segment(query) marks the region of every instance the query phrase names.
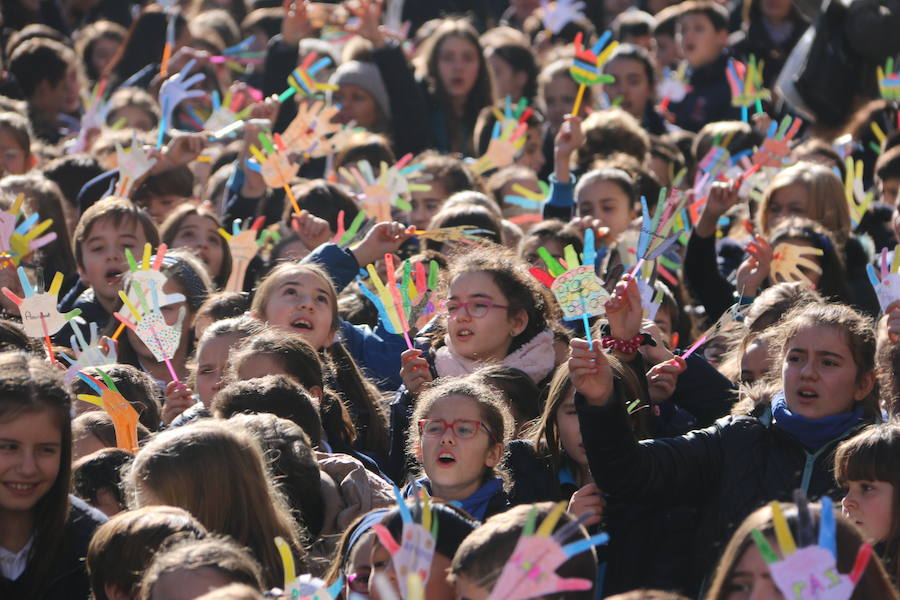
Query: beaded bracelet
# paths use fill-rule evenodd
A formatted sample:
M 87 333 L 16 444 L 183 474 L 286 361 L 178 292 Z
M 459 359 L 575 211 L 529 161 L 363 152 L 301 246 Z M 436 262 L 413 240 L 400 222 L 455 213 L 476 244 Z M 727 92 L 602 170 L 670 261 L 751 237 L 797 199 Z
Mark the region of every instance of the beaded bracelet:
M 612 348 L 614 350 L 626 354 L 632 354 L 636 352 L 644 340 L 644 334 L 640 334 L 628 340 L 623 340 L 609 336 L 603 336 L 601 339 L 601 344 L 604 349 Z

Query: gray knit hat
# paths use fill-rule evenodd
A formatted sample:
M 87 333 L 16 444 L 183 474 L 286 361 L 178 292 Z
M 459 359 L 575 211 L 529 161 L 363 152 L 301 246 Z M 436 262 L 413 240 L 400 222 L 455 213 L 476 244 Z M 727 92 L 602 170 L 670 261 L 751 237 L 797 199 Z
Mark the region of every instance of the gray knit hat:
M 341 64 L 329 79 L 329 83 L 340 86 L 345 85 L 356 85 L 362 88 L 372 95 L 375 101 L 386 117 L 391 117 L 390 103 L 385 85 L 377 66 L 371 63 L 353 60 Z

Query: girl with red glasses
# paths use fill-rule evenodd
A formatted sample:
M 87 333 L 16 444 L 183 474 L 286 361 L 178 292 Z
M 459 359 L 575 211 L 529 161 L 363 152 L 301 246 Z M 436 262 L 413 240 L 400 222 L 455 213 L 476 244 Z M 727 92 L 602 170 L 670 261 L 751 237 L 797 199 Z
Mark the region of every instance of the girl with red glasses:
M 414 412 L 408 448 L 409 456 L 419 464 L 423 475 L 407 488 L 407 494 L 413 494 L 420 485 L 426 487 L 432 496 L 446 502 L 458 501 L 462 508 L 477 519 L 481 520 L 507 509 L 509 502 L 505 489 L 509 481 L 504 464 L 506 448 L 514 429 L 514 420 L 501 394 L 472 377 L 452 378 L 421 394 Z
M 408 419 L 416 397 L 430 381 L 439 377 L 465 376 L 485 366 L 499 364 L 524 371 L 539 387 L 545 386 L 554 369 L 566 356 L 565 335 L 558 323 L 558 308 L 527 270 L 528 265 L 501 247 L 493 246 L 456 255 L 450 262 L 446 278 L 447 286 L 436 293 L 440 314 L 428 327 L 429 348 L 408 350 L 401 354 L 402 367 L 400 373 L 404 384 L 391 406 L 391 439 L 390 474 L 396 481 L 402 481 L 406 472 L 404 449 L 407 423 L 417 423 Z

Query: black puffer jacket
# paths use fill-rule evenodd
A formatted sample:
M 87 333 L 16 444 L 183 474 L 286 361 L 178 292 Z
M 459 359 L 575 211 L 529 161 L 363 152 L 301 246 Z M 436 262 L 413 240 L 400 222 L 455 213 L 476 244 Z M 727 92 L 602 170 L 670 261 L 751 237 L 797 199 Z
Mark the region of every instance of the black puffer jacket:
M 765 418 L 725 416 L 710 427 L 678 437 L 637 442 L 632 431 L 620 392 L 604 407 L 589 405 L 580 395 L 576 395 L 576 406 L 591 471 L 598 486 L 617 501 L 632 503 L 656 503 L 699 508 L 698 526 L 689 541 L 691 586 L 696 590 L 704 577 L 714 568 L 720 552 L 734 531 L 751 512 L 773 500 L 790 501 L 794 490 L 800 488 L 813 500 L 827 494 L 837 501 L 842 495 L 833 477 L 833 453 L 837 443 L 857 433 L 864 423 L 852 428 L 814 453 L 809 452 L 795 439 Z

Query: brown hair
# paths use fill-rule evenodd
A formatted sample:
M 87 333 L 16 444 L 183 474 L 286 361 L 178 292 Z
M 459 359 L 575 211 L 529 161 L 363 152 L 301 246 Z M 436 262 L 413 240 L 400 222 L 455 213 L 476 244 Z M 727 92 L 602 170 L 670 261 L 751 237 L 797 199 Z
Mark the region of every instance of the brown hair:
M 30 122 L 26 117 L 14 112 L 2 112 L 0 115 L 0 130 L 7 132 L 13 137 L 15 141 L 23 150 L 26 155 L 31 155 L 31 145 L 34 135 Z
M 842 184 L 832 170 L 822 165 L 806 162 L 800 162 L 779 172 L 765 189 L 762 201 L 757 211 L 757 228 L 764 235 L 768 235 L 771 230 L 768 213 L 769 203 L 776 192 L 791 185 L 800 185 L 806 190 L 808 197 L 808 217 L 819 223 L 834 236 L 839 246 L 843 247 L 851 232 L 851 225 L 849 209 Z
M 813 303 L 799 306 L 790 311 L 773 332 L 774 338 L 771 346 L 778 359 L 775 365 L 784 364 L 790 340 L 803 328 L 826 327 L 842 332 L 857 370 L 857 382 L 875 370 L 875 350 L 876 346 L 873 325 L 870 318 L 845 305 L 832 303 Z M 868 418 L 880 419 L 880 410 L 878 404 L 878 387 L 876 382 L 872 391 L 867 397 L 860 401 Z
M 222 228 L 222 223 L 216 214 L 200 205 L 189 203 L 177 208 L 171 212 L 159 228 L 160 241 L 171 248 L 175 238 L 179 235 L 181 227 L 186 219 L 192 216 L 207 218 L 213 222 L 217 228 Z M 223 258 L 219 273 L 210 273 L 216 288 L 221 289 L 225 287 L 232 269 L 232 258 L 228 243 L 222 235 L 216 235 L 217 241 L 223 253 Z
M 410 421 L 410 427 L 407 445 L 407 455 L 415 462 L 419 451 L 421 440 L 421 435 L 418 425 L 419 421 L 427 418 L 435 403 L 439 400 L 449 396 L 460 395 L 472 399 L 478 406 L 481 419 L 489 431 L 492 443 L 502 445 L 502 457 L 497 466 L 485 476 L 485 481 L 490 477 L 500 477 L 504 482 L 504 487 L 508 488 L 511 483 L 508 472 L 505 467 L 506 446 L 511 440 L 515 425 L 510 409 L 499 392 L 482 382 L 479 375 L 474 374 L 464 377 L 442 379 L 433 387 L 423 392 L 418 399 Z
M 140 584 L 140 600 L 152 600 L 154 587 L 162 577 L 169 573 L 197 570 L 203 568 L 213 569 L 237 583 L 242 583 L 258 590 L 267 587 L 284 584 L 280 579 L 275 583 L 271 583 L 252 554 L 227 537 L 221 536 L 210 536 L 199 540 L 183 540 L 157 552 L 142 578 Z M 269 544 L 274 548 L 274 543 L 269 539 Z
M 141 575 L 148 566 L 157 550 L 166 542 L 175 539 L 204 539 L 207 535 L 207 529 L 186 510 L 170 506 L 151 506 L 120 513 L 96 529 L 88 547 L 86 563 L 94 599 L 107 600 L 105 588 L 109 584 L 131 598 L 136 594 Z
M 900 490 L 900 423 L 893 422 L 873 425 L 838 446 L 834 458 L 834 469 L 835 479 L 841 487 L 846 487 L 849 481 L 880 481 L 889 483 L 896 490 Z M 880 554 L 884 564 L 894 581 L 900 581 L 900 562 L 897 555 L 900 548 L 900 493 L 893 493 L 891 525 L 887 540 L 878 540 L 884 543 L 884 549 Z
M 154 247 L 159 245 L 159 235 L 156 226 L 148 214 L 129 199 L 115 196 L 110 196 L 100 200 L 91 206 L 81 215 L 73 235 L 73 252 L 78 266 L 83 268 L 83 245 L 88 238 L 94 225 L 102 219 L 112 219 L 113 225 L 118 228 L 124 224 L 132 224 L 143 229 L 146 241 Z
M 150 490 L 158 502 L 187 509 L 212 532 L 227 534 L 249 547 L 262 563 L 267 585 L 274 586 L 283 583 L 282 563 L 277 549 L 272 540 L 277 536 L 284 538 L 303 563 L 305 556 L 297 529 L 283 498 L 275 489 L 268 475 L 259 444 L 249 434 L 216 420 L 204 420 L 161 433 L 138 453 L 128 478 L 130 490 L 139 495 L 142 489 Z M 239 498 L 241 502 L 224 502 L 222 498 Z
M 35 504 L 31 510 L 34 525 L 33 542 L 26 572 L 16 581 L 19 591 L 24 593 L 26 597 L 41 597 L 52 580 L 51 575 L 58 567 L 61 556 L 63 537 L 60 532 L 64 531 L 69 512 L 69 492 L 71 481 L 72 436 L 71 431 L 71 401 L 58 370 L 50 367 L 44 360 L 18 352 L 0 353 L 0 422 L 7 423 L 24 415 L 48 411 L 60 429 L 59 470 L 51 487 Z M 0 592 L 4 591 L 6 579 L 0 576 Z
M 754 542 L 750 532 L 757 530 L 771 540 L 774 539 L 773 513 L 771 506 L 765 506 L 758 509 L 748 516 L 732 536 L 721 557 L 711 586 L 706 596 L 706 600 L 724 600 L 729 597 L 729 579 L 737 564 Z M 851 598 L 855 600 L 880 599 L 897 599 L 897 593 L 892 587 L 880 560 L 872 558 L 856 585 Z M 840 573 L 849 573 L 853 568 L 859 547 L 863 544 L 859 531 L 839 515 L 835 515 L 836 529 L 837 566 Z M 781 503 L 782 510 L 796 538 L 799 529 L 797 505 Z M 814 526 L 820 522 L 820 505 L 809 505 Z
M 383 411 L 380 392 L 365 376 L 342 342 L 338 341 L 322 349 L 316 349 L 319 354 L 319 364 L 324 377 L 320 374 L 318 384 L 306 379 L 301 380 L 304 386 L 321 385 L 324 392 L 326 381 L 330 389 L 337 390 L 347 404 L 359 405 L 369 413 L 369 421 L 366 425 L 366 448 L 385 454 L 388 442 L 387 421 Z M 259 284 L 251 306 L 251 312 L 263 321 L 266 317 L 265 307 L 277 284 L 277 280 L 281 275 L 294 271 L 314 274 L 320 279 L 333 307 L 332 327 L 335 332 L 339 329 L 341 322 L 337 309 L 337 295 L 333 283 L 324 270 L 315 265 L 286 262 L 275 267 Z M 341 407 L 324 405 L 323 409 L 342 409 L 341 419 L 350 422 L 343 402 L 339 402 Z M 327 428 L 331 422 L 336 426 L 338 422 L 329 420 L 327 415 L 323 414 Z M 351 442 L 355 435 L 355 431 L 345 432 Z
M 584 121 L 582 125 L 585 141 L 575 152 L 575 162 L 583 172 L 588 170 L 589 166 L 596 158 L 609 156 L 619 151 L 632 156 L 642 164 L 650 149 L 649 136 L 636 119 L 624 110 L 616 108 L 592 113 Z

